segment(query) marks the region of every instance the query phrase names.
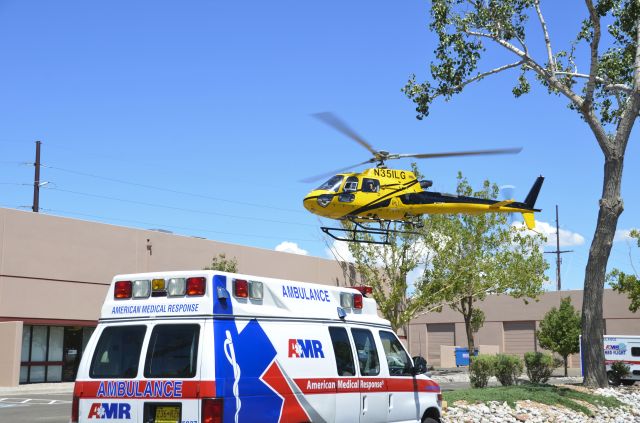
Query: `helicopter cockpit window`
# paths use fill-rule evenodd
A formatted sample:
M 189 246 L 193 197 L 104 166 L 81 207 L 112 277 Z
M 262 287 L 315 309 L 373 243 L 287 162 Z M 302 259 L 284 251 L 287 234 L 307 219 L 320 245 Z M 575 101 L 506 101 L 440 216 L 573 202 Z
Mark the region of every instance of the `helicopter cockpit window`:
M 380 186 L 379 180 L 375 179 L 365 178 L 363 180 L 362 192 L 370 192 L 375 193 L 379 192 Z
M 358 178 L 352 176 L 346 179 L 348 180 L 345 183 L 343 191 L 346 192 L 353 192 L 357 190 L 358 186 Z
M 355 194 L 353 194 L 357 191 L 358 185 L 358 178 L 352 176 L 347 178 L 343 189 L 343 193 L 338 196 L 339 202 L 353 202 L 355 199 Z
M 317 188 L 317 190 L 327 190 L 337 192 L 344 178 L 345 177 L 341 175 L 337 175 L 332 177 L 327 181 Z

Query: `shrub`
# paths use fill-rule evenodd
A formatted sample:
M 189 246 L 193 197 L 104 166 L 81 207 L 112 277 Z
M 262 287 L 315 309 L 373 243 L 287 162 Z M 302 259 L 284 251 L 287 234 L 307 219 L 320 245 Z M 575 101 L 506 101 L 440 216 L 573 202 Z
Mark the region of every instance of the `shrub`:
M 487 355 L 481 355 L 474 357 L 470 357 L 469 373 L 470 383 L 473 388 L 482 388 L 487 386 L 489 378 L 493 375 L 495 364 L 495 357 Z
M 619 361 L 615 361 L 611 366 L 611 370 L 608 372 L 609 384 L 614 386 L 618 386 L 621 382 L 622 378 L 628 376 L 630 372 L 630 367 L 624 363 Z
M 503 386 L 509 386 L 517 383 L 517 378 L 523 373 L 523 364 L 521 359 L 516 356 L 504 354 L 499 354 L 495 356 L 495 366 L 494 373 L 496 377 Z
M 547 382 L 554 369 L 559 366 L 560 362 L 554 358 L 551 354 L 547 354 L 539 352 L 526 352 L 524 358 L 526 367 L 526 371 L 531 383 L 538 384 Z

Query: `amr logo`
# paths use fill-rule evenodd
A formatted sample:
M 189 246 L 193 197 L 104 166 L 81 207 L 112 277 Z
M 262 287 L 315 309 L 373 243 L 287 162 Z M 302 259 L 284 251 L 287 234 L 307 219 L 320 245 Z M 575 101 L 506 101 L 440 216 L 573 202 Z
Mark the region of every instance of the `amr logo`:
M 324 353 L 322 349 L 322 345 L 319 340 L 297 339 L 289 339 L 288 344 L 288 358 L 325 358 Z
M 93 403 L 91 407 L 88 415 L 88 419 L 131 419 L 131 405 L 127 403 Z

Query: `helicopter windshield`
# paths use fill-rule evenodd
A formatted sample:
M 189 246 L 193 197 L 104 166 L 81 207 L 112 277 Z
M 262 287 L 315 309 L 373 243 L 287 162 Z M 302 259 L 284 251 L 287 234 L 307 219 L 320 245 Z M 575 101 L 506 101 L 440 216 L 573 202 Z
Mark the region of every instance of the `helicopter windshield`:
M 337 192 L 344 178 L 345 177 L 341 175 L 337 175 L 332 177 L 327 181 L 317 188 L 317 190 L 327 190 Z

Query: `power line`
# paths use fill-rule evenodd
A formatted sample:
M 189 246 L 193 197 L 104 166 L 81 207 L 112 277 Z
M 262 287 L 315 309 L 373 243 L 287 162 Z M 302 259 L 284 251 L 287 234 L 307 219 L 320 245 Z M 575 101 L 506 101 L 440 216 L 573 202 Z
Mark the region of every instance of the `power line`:
M 316 226 L 311 224 L 277 220 L 255 217 L 231 215 L 209 211 L 182 208 L 178 207 L 132 200 L 89 193 L 80 192 L 53 187 L 48 187 L 47 190 L 56 191 L 91 197 L 124 202 L 134 204 L 180 211 L 201 214 L 219 216 L 244 220 L 252 220 L 290 225 L 307 226 Z
M 279 237 L 251 234 L 235 233 L 231 232 L 217 231 L 208 229 L 192 227 L 188 227 L 155 223 L 141 221 L 129 219 L 125 219 L 102 216 L 68 211 L 56 209 L 40 209 L 47 214 L 50 212 L 57 213 L 63 213 L 69 215 L 81 216 L 114 221 L 133 223 L 150 226 L 169 228 L 184 230 L 206 232 L 210 233 L 258 238 L 268 239 L 283 240 L 283 237 Z M 287 238 L 287 240 L 292 239 L 290 240 L 301 242 L 319 242 L 319 240 Z
M 50 169 L 93 178 L 100 179 L 112 182 L 134 186 L 166 192 L 185 195 L 212 200 L 217 201 L 235 204 L 269 209 L 283 211 L 299 213 L 304 213 L 304 211 L 277 207 L 261 204 L 232 200 L 195 193 L 183 191 L 162 187 L 132 182 L 119 179 L 82 172 L 43 164 L 40 166 Z

